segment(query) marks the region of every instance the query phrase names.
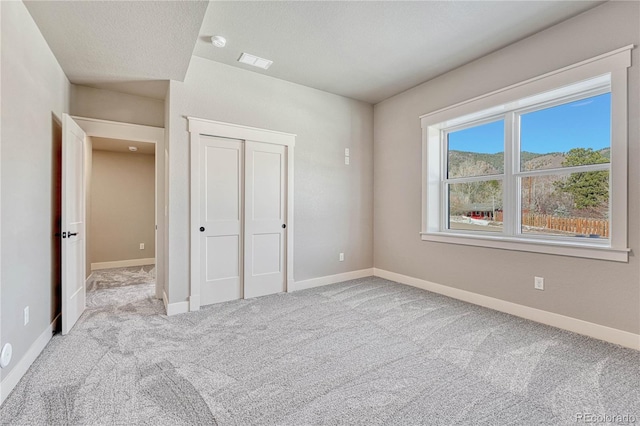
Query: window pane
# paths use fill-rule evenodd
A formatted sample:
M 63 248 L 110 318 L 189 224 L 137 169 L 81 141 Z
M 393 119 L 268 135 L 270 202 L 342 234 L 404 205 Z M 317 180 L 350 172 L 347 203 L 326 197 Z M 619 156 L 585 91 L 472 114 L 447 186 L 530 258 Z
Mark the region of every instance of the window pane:
M 604 163 L 610 163 L 611 127 L 611 93 L 604 94 L 521 115 L 520 122 L 520 134 L 521 142 L 520 165 L 521 171 L 535 170 Z
M 522 233 L 527 234 L 554 235 L 578 237 L 609 238 L 609 171 L 596 171 L 590 172 L 529 177 L 521 178 Z
M 500 120 L 448 133 L 448 149 L 447 153 L 448 163 L 448 178 L 480 176 L 500 174 L 504 173 L 504 120 Z
M 450 184 L 448 192 L 449 204 L 448 228 L 456 230 L 471 230 L 489 232 L 502 232 L 503 228 L 502 217 L 502 180 L 488 180 L 486 181 Z

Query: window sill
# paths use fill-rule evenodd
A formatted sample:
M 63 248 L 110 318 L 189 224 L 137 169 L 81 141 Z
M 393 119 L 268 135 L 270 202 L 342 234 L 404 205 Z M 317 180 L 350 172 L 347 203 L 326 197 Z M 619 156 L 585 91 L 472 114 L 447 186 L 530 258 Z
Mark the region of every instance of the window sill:
M 422 241 L 427 241 L 474 246 L 528 252 L 584 258 L 612 261 L 621 262 L 628 262 L 629 253 L 630 249 L 619 249 L 592 244 L 584 244 L 569 243 L 562 241 L 558 241 L 538 240 L 512 237 L 475 235 L 438 232 L 439 233 L 420 233 Z

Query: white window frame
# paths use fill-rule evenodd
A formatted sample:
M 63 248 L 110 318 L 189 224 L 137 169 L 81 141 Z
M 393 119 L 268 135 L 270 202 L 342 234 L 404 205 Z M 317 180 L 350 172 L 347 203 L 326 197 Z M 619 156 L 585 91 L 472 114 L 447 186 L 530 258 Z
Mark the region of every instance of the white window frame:
M 627 69 L 631 64 L 631 50 L 635 46 L 631 45 L 616 50 L 473 99 L 421 116 L 422 138 L 422 240 L 485 247 L 607 260 L 628 262 L 627 171 L 628 132 L 627 115 Z M 525 172 L 519 170 L 520 137 L 515 137 L 516 143 L 507 148 L 515 135 L 505 134 L 505 171 L 501 174 L 478 177 L 480 181 L 499 179 L 503 181 L 504 232 L 468 232 L 447 228 L 446 171 L 446 133 L 505 118 L 505 129 L 519 130 L 517 125 L 519 115 L 607 92 L 611 93 L 611 163 Z M 610 170 L 610 239 L 598 239 L 522 234 L 519 228 L 520 202 L 516 199 L 519 192 L 516 184 L 523 176 L 571 173 L 597 170 Z

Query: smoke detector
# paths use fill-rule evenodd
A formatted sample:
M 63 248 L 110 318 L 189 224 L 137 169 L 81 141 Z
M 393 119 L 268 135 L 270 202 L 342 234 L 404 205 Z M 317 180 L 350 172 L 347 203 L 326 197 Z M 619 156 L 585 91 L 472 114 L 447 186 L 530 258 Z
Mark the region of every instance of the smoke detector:
M 226 40 L 224 37 L 220 36 L 212 36 L 211 39 L 211 43 L 215 46 L 219 48 L 221 48 L 225 46 L 226 44 Z
M 138 148 L 134 146 L 130 146 L 128 147 L 129 151 L 134 152 L 138 151 Z

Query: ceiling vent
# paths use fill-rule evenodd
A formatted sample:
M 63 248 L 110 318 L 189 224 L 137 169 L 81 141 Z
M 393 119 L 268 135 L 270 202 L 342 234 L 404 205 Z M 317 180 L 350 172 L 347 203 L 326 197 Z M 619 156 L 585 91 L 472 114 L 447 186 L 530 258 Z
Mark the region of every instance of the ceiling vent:
M 242 53 L 242 54 L 238 60 L 238 62 L 257 67 L 261 68 L 266 70 L 272 65 L 273 61 L 265 59 L 246 53 Z

